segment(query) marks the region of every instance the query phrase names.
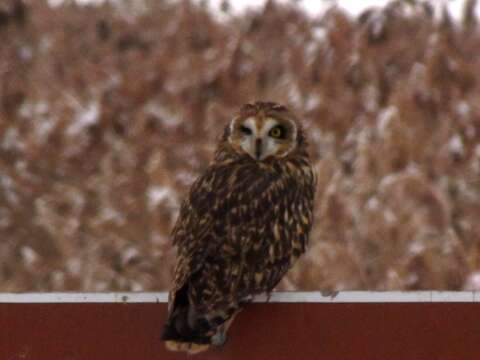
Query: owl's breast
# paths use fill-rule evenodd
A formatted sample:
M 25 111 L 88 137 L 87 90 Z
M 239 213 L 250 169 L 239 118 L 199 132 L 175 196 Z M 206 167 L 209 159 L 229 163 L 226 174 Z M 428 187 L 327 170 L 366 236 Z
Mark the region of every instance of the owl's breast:
M 239 172 L 242 186 L 231 192 L 231 197 L 229 205 L 230 218 L 227 236 L 226 240 L 236 249 L 235 253 L 240 255 L 247 267 L 255 273 L 262 271 L 262 276 L 257 275 L 257 279 L 270 283 L 286 272 L 293 262 L 304 252 L 312 222 L 313 202 L 313 187 L 305 177 L 297 177 L 295 172 L 280 168 L 271 167 L 266 169 L 251 168 L 247 171 Z

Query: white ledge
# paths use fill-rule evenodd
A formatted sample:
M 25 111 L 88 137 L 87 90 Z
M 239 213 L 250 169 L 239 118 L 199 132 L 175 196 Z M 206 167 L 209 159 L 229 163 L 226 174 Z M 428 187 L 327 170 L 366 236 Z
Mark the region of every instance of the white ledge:
M 445 291 L 416 291 L 412 292 L 392 291 L 379 292 L 367 291 L 343 291 L 337 293 L 327 294 L 319 292 L 273 292 L 269 301 L 273 303 L 428 303 L 449 302 L 472 303 L 480 302 L 480 292 L 470 291 L 455 292 Z M 0 293 L 0 303 L 163 303 L 167 302 L 168 296 L 167 292 L 149 292 L 93 293 L 60 292 L 58 293 Z M 257 296 L 253 302 L 266 302 L 266 296 Z

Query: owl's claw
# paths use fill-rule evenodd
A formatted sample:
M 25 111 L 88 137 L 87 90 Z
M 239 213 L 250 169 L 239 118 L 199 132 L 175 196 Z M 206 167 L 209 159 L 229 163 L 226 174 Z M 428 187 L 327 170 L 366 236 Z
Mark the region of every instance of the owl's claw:
M 222 346 L 226 343 L 227 339 L 227 335 L 226 335 L 225 331 L 218 331 L 211 339 L 211 344 L 218 347 Z

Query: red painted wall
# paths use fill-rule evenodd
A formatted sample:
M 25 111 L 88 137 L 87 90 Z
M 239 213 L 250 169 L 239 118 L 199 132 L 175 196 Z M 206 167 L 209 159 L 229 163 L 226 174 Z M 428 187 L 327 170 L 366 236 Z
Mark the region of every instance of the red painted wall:
M 248 360 L 320 359 L 325 360 L 447 360 L 480 359 L 480 304 L 470 303 L 411 303 L 399 304 L 391 303 L 373 304 L 272 303 L 268 304 L 253 304 L 239 315 L 231 329 L 229 341 L 223 348 L 193 356 L 195 360 L 211 359 Z M 166 351 L 159 337 L 166 313 L 166 304 L 64 304 L 0 304 L 0 360 L 30 359 L 35 360 L 125 360 L 186 359 L 185 355 Z

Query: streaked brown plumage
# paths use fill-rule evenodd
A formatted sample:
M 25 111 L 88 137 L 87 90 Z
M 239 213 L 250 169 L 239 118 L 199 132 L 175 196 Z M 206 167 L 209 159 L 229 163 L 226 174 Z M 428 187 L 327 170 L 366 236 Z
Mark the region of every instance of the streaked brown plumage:
M 308 158 L 306 141 L 301 126 L 292 113 L 284 107 L 274 103 L 259 102 L 242 106 L 239 113 L 225 129 L 213 162 L 192 186 L 189 194 L 183 205 L 172 233 L 174 245 L 179 249 L 173 286 L 169 298 L 169 315 L 162 338 L 167 341 L 167 347 L 172 350 L 183 350 L 193 353 L 205 350 L 212 344 L 219 345 L 225 341 L 227 329 L 232 319 L 254 295 L 271 292 L 295 261 L 305 250 L 312 223 L 315 186 L 315 176 Z

